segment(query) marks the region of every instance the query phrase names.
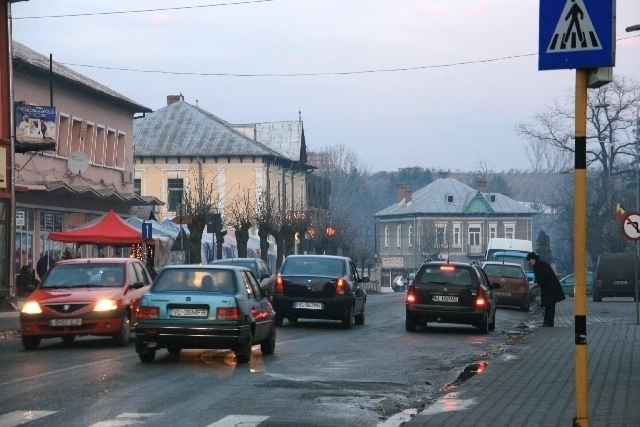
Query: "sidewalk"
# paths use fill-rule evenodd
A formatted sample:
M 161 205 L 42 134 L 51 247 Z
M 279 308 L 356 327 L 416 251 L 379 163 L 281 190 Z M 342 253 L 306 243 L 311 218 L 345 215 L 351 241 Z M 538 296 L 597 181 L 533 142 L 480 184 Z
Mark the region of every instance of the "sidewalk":
M 18 335 L 18 331 L 20 330 L 19 313 L 16 306 L 9 301 L 5 301 L 5 303 L 0 310 L 0 339 L 12 338 Z M 22 304 L 22 298 L 17 301 L 18 306 Z
M 557 305 L 555 328 L 535 327 L 522 341 L 491 362 L 481 371 L 459 386 L 455 392 L 444 395 L 402 426 L 406 427 L 469 426 L 498 427 L 502 426 L 571 427 L 575 411 L 574 298 L 568 298 Z M 636 325 L 636 304 L 629 298 L 607 298 L 601 303 L 587 302 L 588 389 L 589 427 L 611 426 L 624 427 L 640 426 L 640 326 Z

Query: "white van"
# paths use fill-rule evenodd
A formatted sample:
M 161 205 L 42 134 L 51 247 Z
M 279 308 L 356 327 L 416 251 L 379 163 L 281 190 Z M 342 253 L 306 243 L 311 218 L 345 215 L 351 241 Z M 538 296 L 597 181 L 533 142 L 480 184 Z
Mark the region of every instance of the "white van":
M 514 251 L 528 253 L 533 251 L 532 241 L 528 240 L 517 239 L 497 238 L 491 238 L 487 244 L 487 248 L 485 254 L 485 260 L 492 260 L 492 254 L 499 251 Z

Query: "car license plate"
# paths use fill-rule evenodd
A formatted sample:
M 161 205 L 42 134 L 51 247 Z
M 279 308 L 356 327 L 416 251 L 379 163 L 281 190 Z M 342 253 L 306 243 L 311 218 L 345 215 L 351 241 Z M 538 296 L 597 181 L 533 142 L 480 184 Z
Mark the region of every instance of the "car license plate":
M 63 326 L 81 326 L 82 324 L 82 319 L 80 318 L 75 318 L 71 319 L 51 319 L 50 322 L 50 326 L 58 327 Z
M 322 310 L 323 308 L 323 304 L 321 303 L 300 302 L 299 302 L 295 302 L 294 304 L 293 302 L 293 308 L 302 309 L 311 309 Z
M 511 296 L 511 292 L 499 291 L 494 291 L 494 294 L 497 296 L 509 297 Z
M 208 310 L 204 309 L 191 309 L 179 308 L 169 309 L 169 315 L 173 317 L 208 317 Z
M 626 285 L 629 283 L 626 281 L 613 281 L 613 284 L 616 285 Z
M 458 297 L 456 296 L 432 296 L 432 300 L 436 302 L 458 302 Z

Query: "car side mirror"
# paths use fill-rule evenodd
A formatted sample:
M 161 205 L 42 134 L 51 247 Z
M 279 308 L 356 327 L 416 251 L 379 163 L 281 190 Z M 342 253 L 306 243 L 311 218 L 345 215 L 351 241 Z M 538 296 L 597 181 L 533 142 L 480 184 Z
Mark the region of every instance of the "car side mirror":
M 145 283 L 141 282 L 134 282 L 130 287 L 130 288 L 135 290 L 140 289 L 145 286 Z
M 368 283 L 370 281 L 369 277 L 365 276 L 360 279 L 360 283 Z
M 261 281 L 270 277 L 271 276 L 267 273 L 263 273 L 260 277 L 260 281 Z

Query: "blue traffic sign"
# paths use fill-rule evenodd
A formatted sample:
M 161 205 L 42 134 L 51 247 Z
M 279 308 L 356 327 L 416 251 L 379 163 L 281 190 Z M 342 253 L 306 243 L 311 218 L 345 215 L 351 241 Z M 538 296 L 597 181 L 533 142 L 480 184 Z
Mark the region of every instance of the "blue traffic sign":
M 144 241 L 151 240 L 152 238 L 152 223 L 150 222 L 142 222 L 142 240 Z
M 539 70 L 568 69 L 610 67 L 615 66 L 615 0 L 540 0 L 539 31 Z

